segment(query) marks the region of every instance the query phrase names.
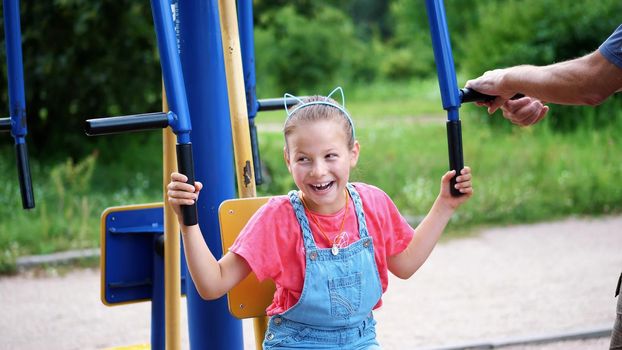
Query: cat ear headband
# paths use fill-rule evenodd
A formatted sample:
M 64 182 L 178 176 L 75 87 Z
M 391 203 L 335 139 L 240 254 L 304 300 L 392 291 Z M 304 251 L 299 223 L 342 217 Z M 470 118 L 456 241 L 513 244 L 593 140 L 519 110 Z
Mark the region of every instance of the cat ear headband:
M 325 105 L 333 107 L 339 109 L 346 118 L 351 127 L 352 131 L 352 136 L 354 139 L 355 135 L 353 122 L 349 114 L 345 108 L 345 96 L 342 88 L 339 86 L 333 90 L 322 100 L 313 101 L 309 102 L 305 102 L 298 97 L 288 93 L 284 93 L 284 105 L 287 115 L 287 120 L 294 114 L 301 109 L 313 105 Z M 334 103 L 329 100 L 334 93 L 338 92 L 341 96 L 342 101 L 341 105 Z M 290 111 L 288 108 L 287 102 L 289 98 L 293 98 L 298 102 L 295 108 Z

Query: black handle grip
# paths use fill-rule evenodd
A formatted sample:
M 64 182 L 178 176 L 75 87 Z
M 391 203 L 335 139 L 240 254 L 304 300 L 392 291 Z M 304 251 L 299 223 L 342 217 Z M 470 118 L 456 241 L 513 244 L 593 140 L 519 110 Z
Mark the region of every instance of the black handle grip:
M 497 96 L 488 95 L 477 91 L 470 88 L 462 88 L 459 92 L 461 103 L 476 102 L 488 102 L 494 100 Z M 515 100 L 524 97 L 524 95 L 519 93 L 513 96 L 510 100 Z
M 16 154 L 17 160 L 17 165 L 20 188 L 21 195 L 22 199 L 22 204 L 24 209 L 31 209 L 35 207 L 34 195 L 29 164 L 27 147 L 26 143 L 20 143 L 15 145 Z
M 0 118 L 0 132 L 6 131 L 10 131 L 11 129 L 11 122 L 10 118 Z
M 178 168 L 179 172 L 183 174 L 188 178 L 187 183 L 193 185 L 195 181 L 194 166 L 192 148 L 192 143 L 186 144 L 177 144 L 176 149 Z M 182 205 L 181 208 L 184 225 L 191 226 L 198 223 L 198 217 L 196 203 L 192 205 Z
M 258 111 L 268 111 L 281 110 L 285 109 L 284 104 L 286 101 L 288 108 L 300 103 L 298 99 L 289 97 L 291 98 L 276 98 L 262 99 L 258 100 Z M 303 97 L 299 97 L 299 99 L 305 99 L 304 95 Z
M 169 123 L 167 113 L 157 112 L 155 113 L 151 113 L 123 116 L 102 118 L 90 119 L 85 122 L 85 133 L 90 136 L 122 133 L 126 132 L 139 131 L 162 128 L 167 127 Z
M 258 136 L 257 129 L 253 118 L 249 118 L 249 126 L 251 146 L 253 161 L 255 180 L 255 185 L 261 185 L 263 182 L 262 171 L 259 147 Z
M 447 134 L 449 157 L 449 162 L 450 170 L 456 170 L 456 175 L 450 180 L 450 191 L 452 195 L 456 197 L 463 194 L 455 188 L 456 178 L 464 167 L 463 154 L 462 142 L 461 123 L 459 119 L 454 121 L 450 120 L 446 122 L 447 130 Z

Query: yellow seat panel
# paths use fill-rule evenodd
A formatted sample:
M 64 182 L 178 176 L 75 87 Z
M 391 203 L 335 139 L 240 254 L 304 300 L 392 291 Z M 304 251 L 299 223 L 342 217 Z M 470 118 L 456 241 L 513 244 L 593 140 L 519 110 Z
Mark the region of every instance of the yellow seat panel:
M 232 289 L 228 292 L 228 302 L 230 313 L 235 317 L 240 319 L 257 317 L 265 315 L 265 310 L 272 302 L 275 289 L 275 285 L 270 279 L 260 283 L 254 273 L 252 273 Z M 253 198 L 247 198 L 227 200 L 221 203 L 219 210 L 219 219 L 220 223 L 223 252 L 227 252 L 243 228 L 252 216 L 261 206 L 267 202 L 270 197 L 257 197 Z

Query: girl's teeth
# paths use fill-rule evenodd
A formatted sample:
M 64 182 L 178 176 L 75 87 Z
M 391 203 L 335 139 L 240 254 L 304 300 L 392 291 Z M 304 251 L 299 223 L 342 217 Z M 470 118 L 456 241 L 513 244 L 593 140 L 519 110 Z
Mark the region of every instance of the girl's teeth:
M 312 186 L 318 190 L 322 190 L 326 189 L 330 186 L 331 182 L 328 182 L 328 183 L 316 185 L 314 185 Z

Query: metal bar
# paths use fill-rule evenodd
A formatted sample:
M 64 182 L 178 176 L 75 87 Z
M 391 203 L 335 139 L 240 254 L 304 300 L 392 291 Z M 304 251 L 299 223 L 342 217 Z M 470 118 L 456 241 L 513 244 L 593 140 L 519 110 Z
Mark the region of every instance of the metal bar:
M 223 200 L 235 197 L 235 176 L 233 167 L 232 138 L 226 90 L 225 72 L 217 4 L 215 0 L 209 1 L 179 1 L 178 9 L 181 49 L 180 53 L 188 96 L 193 128 L 193 142 L 196 164 L 196 177 L 202 181 L 204 187 L 197 203 L 201 228 L 206 242 L 215 256 L 222 256 L 217 209 Z M 189 343 L 192 349 L 236 350 L 243 349 L 242 323 L 229 314 L 226 298 L 210 301 L 203 300 L 199 295 L 191 279 L 187 278 L 186 294 L 188 314 Z
M 181 283 L 180 276 L 181 272 L 180 231 L 179 224 L 171 207 L 168 205 L 167 186 L 170 180 L 170 175 L 176 168 L 175 137 L 171 129 L 165 128 L 162 135 L 163 145 L 163 182 L 162 189 L 164 205 L 164 233 L 165 237 L 164 260 L 165 265 L 164 269 L 165 291 L 165 318 L 166 330 L 165 341 L 167 350 L 181 350 L 181 304 L 180 300 L 181 290 Z M 166 97 L 166 92 L 163 85 L 162 100 L 162 111 L 168 112 L 168 105 Z
M 255 118 L 258 111 L 258 104 L 256 92 L 256 81 L 254 45 L 253 0 L 238 0 L 238 25 L 242 58 L 243 72 L 246 96 L 246 101 L 251 144 L 252 158 L 254 170 L 255 182 L 256 185 L 261 185 L 263 181 L 261 161 L 259 146 L 258 136 L 255 123 Z
M 447 127 L 450 170 L 456 170 L 456 175 L 450 180 L 450 190 L 453 196 L 459 196 L 460 192 L 455 189 L 456 178 L 464 166 L 462 145 L 461 126 L 459 115 L 460 99 L 450 41 L 446 20 L 443 1 L 441 0 L 425 0 L 426 8 L 428 16 L 435 59 L 443 107 L 447 112 Z
M 171 3 L 167 0 L 151 0 L 152 9 L 157 38 L 164 83 L 168 98 L 170 109 L 175 117 L 169 123 L 177 137 L 177 141 L 180 146 L 176 150 L 185 152 L 177 155 L 178 161 L 191 161 L 178 164 L 178 168 L 187 178 L 187 183 L 194 185 L 194 166 L 192 152 L 192 146 L 190 141 L 191 123 L 184 79 L 175 29 L 171 11 Z M 198 221 L 196 204 L 188 206 L 183 204 L 182 208 L 185 225 L 195 225 Z
M 11 129 L 11 119 L 9 118 L 0 118 L 0 132 L 4 132 L 12 130 Z
M 293 106 L 299 103 L 298 99 L 292 98 L 271 98 L 267 99 L 262 99 L 258 100 L 258 111 L 265 111 L 284 110 L 286 101 L 288 108 Z M 304 97 L 300 97 L 300 99 L 304 99 Z
M 22 201 L 22 205 L 24 209 L 31 209 L 35 207 L 34 194 L 33 189 L 26 142 L 27 126 L 25 100 L 21 39 L 20 16 L 20 8 L 18 0 L 3 0 L 4 12 L 4 25 L 7 56 L 8 83 L 9 93 L 9 108 L 11 124 L 11 133 L 14 138 L 19 182 Z
M 497 96 L 488 95 L 469 88 L 463 88 L 459 90 L 459 95 L 461 103 L 476 102 L 488 102 L 494 100 Z M 524 97 L 524 95 L 519 93 L 515 95 L 510 99 L 515 100 Z
M 234 151 L 234 155 L 238 194 L 240 198 L 256 197 L 256 191 L 252 162 L 253 158 L 250 141 L 250 135 L 246 102 L 240 42 L 238 28 L 236 2 L 229 0 L 218 0 L 219 10 L 226 77 Z
M 90 136 L 122 133 L 166 128 L 169 124 L 169 120 L 173 118 L 171 114 L 160 112 L 152 113 L 132 115 L 90 119 L 85 121 L 85 133 Z

